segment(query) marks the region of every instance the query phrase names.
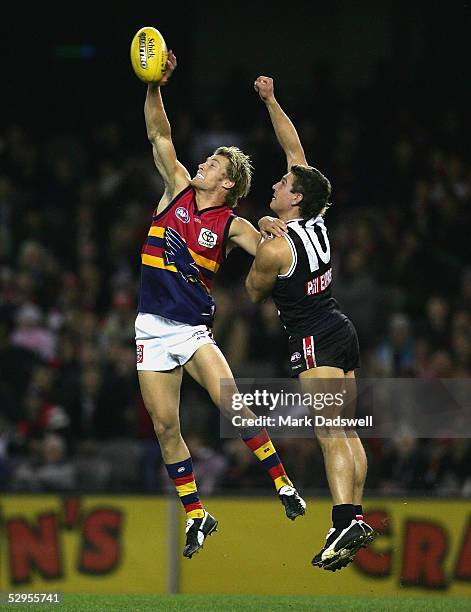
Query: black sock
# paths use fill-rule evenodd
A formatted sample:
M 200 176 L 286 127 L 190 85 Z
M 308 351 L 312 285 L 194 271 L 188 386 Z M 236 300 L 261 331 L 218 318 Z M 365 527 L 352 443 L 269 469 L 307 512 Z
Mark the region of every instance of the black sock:
M 355 506 L 352 504 L 340 504 L 338 505 L 334 505 L 332 509 L 332 521 L 334 529 L 343 529 L 350 525 L 351 521 L 355 519 Z
M 354 506 L 355 514 L 355 515 L 359 516 L 357 515 L 363 516 L 363 512 L 362 505 L 360 504 Z

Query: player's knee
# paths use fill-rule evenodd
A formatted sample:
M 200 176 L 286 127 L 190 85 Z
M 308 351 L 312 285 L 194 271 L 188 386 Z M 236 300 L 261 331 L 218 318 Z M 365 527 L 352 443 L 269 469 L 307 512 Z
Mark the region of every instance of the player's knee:
M 159 440 L 164 443 L 180 437 L 180 429 L 178 421 L 163 420 L 161 419 L 153 418 L 154 430 Z
M 345 440 L 337 428 L 337 430 L 332 430 L 328 428 L 316 428 L 316 436 L 321 448 L 326 449 L 330 448 L 335 447 L 340 443 Z

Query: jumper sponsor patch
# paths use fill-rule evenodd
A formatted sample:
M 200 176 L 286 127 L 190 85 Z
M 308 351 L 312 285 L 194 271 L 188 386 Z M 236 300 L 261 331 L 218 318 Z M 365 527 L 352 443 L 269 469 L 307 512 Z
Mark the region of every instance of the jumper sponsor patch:
M 322 292 L 331 284 L 332 278 L 332 270 L 330 267 L 325 273 L 318 277 L 311 280 L 307 281 L 306 286 L 306 295 L 314 295 Z
M 293 363 L 300 360 L 302 357 L 302 355 L 298 352 L 296 352 L 292 354 L 290 359 L 291 363 Z
M 212 248 L 216 245 L 218 236 L 215 233 L 208 229 L 203 227 L 200 232 L 198 239 L 198 243 L 203 246 L 207 248 Z

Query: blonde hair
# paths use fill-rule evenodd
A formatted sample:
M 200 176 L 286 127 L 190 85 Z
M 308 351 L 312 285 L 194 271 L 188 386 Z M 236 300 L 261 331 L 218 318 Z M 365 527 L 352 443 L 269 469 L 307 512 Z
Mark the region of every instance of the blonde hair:
M 226 202 L 231 208 L 236 208 L 239 198 L 247 196 L 250 190 L 253 168 L 250 157 L 242 152 L 238 147 L 232 146 L 228 147 L 222 146 L 215 150 L 214 155 L 220 155 L 225 157 L 228 161 L 226 173 L 229 180 L 234 181 L 234 186 L 227 191 Z

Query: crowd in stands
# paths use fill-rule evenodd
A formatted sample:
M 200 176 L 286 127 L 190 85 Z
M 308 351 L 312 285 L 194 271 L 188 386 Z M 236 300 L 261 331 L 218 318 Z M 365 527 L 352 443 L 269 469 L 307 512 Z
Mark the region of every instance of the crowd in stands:
M 45 139 L 19 122 L 5 127 L 0 135 L 0 489 L 4 491 L 115 491 L 164 492 L 167 486 L 158 444 L 140 396 L 135 368 L 134 323 L 139 286 L 140 252 L 154 208 L 162 192 L 162 184 L 154 165 L 139 107 L 132 132 L 114 116 L 85 132 L 51 130 Z M 326 216 L 333 250 L 333 291 L 341 307 L 356 325 L 360 340 L 363 377 L 471 378 L 471 261 L 469 257 L 469 229 L 465 223 L 471 203 L 471 161 L 462 132 L 463 112 L 446 104 L 427 114 L 416 102 L 375 106 L 365 92 L 354 104 L 341 101 L 324 82 L 322 100 L 297 104 L 293 98 L 288 109 L 298 127 L 309 161 L 327 175 L 333 184 L 332 205 Z M 214 287 L 217 309 L 214 335 L 236 376 L 289 377 L 287 339 L 271 300 L 256 306 L 249 301 L 242 284 L 252 260 L 238 249 L 229 256 Z M 367 491 L 399 495 L 412 490 L 434 495 L 471 495 L 471 441 L 467 439 L 425 439 L 402 432 L 392 439 L 366 439 L 369 466 Z M 252 156 L 255 169 L 253 190 L 235 211 L 254 223 L 268 211 L 272 186 L 286 170 L 264 109 L 251 117 L 227 107 L 224 114 L 210 115 L 196 127 L 186 108 L 172 114 L 173 137 L 179 156 L 193 174 L 197 163 L 220 144 L 236 144 Z M 204 391 L 187 378 L 183 387 L 181 411 L 182 430 L 191 451 L 201 492 L 261 491 L 271 486 L 250 452 L 239 440 L 219 438 L 219 415 Z M 327 490 L 321 450 L 313 438 L 275 441 L 285 466 L 301 491 Z

